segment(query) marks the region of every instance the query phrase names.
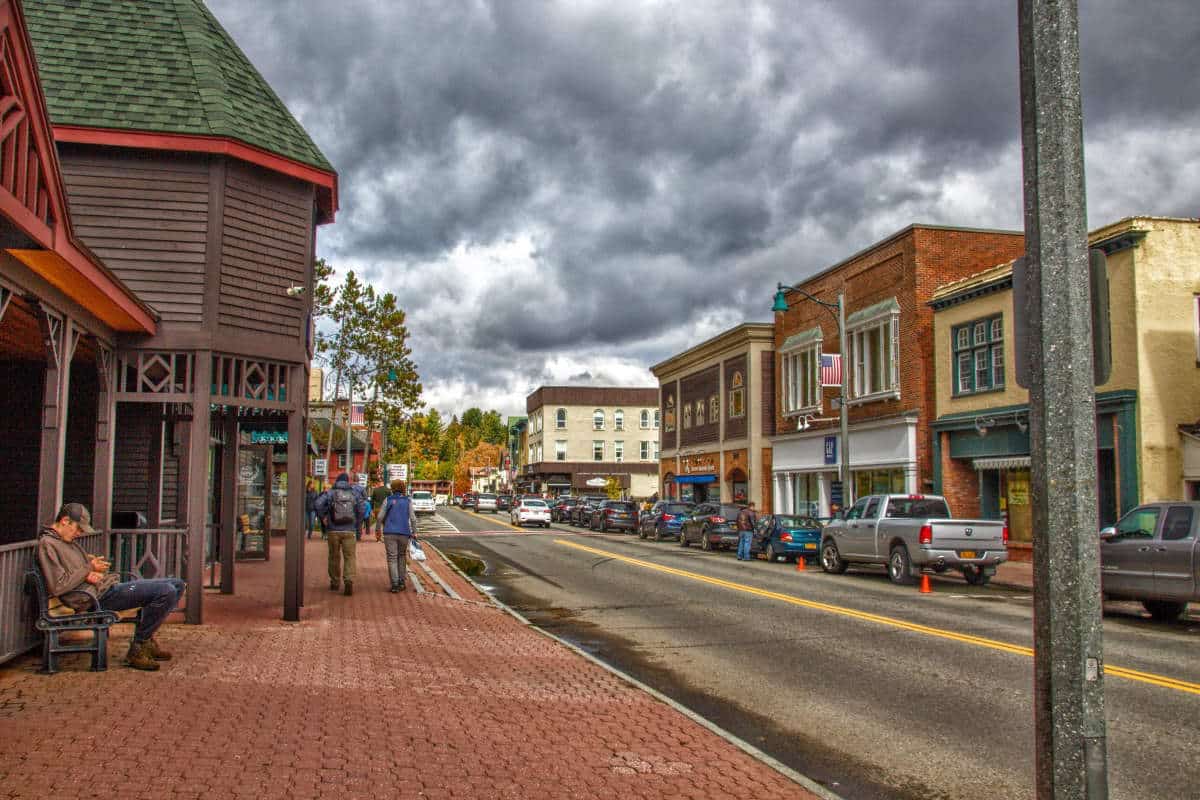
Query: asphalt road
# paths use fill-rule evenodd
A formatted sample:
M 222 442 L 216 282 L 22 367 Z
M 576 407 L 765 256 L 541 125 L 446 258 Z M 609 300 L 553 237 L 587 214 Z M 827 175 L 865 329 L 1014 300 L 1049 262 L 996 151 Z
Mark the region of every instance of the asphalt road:
M 847 798 L 1028 798 L 1034 796 L 1032 602 L 1027 592 L 938 580 L 933 596 L 891 585 L 881 571 L 834 576 L 781 563 L 737 562 L 731 553 L 711 554 L 620 534 L 586 534 L 576 528 L 519 533 L 508 528 L 506 515 L 478 515 L 447 508 L 440 517 L 462 533 L 426 533 L 443 551 L 480 557 L 489 568 L 479 582 L 535 622 L 649 684 Z M 1200 621 L 1195 614 L 1176 624 L 1159 624 L 1116 613 L 1104 621 L 1110 797 L 1137 800 L 1200 797 Z

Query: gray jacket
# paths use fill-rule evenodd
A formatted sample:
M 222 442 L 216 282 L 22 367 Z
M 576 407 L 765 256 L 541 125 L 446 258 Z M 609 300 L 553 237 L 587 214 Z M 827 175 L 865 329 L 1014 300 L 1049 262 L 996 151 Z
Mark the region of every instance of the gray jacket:
M 112 572 L 105 573 L 97 585 L 86 582 L 87 575 L 92 571 L 91 558 L 79 543 L 64 541 L 52 527 L 44 527 L 37 544 L 37 558 L 50 595 L 56 596 L 65 604 L 77 610 L 88 610 L 99 607 L 99 598 L 110 588 L 120 582 L 120 576 Z

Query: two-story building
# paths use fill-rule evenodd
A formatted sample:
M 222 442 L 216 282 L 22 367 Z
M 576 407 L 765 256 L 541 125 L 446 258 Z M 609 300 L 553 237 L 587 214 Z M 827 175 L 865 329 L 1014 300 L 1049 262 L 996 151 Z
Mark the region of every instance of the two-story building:
M 785 294 L 788 310 L 776 313 L 774 331 L 776 356 L 775 433 L 772 437 L 775 510 L 828 516 L 839 498 L 847 506 L 855 497 L 870 493 L 929 491 L 935 486 L 929 427 L 934 415 L 933 312 L 927 303 L 938 285 L 1022 255 L 1024 246 L 1022 233 L 914 224 L 795 285 L 828 304 L 843 292 L 847 342 L 839 341 L 837 314 L 791 290 Z M 822 355 L 842 356 L 841 368 L 848 370 L 849 447 L 841 440 L 839 428 L 840 389 L 821 385 L 840 381 L 823 380 Z M 840 464 L 848 448 L 851 486 L 839 485 Z
M 533 492 L 557 495 L 601 490 L 612 477 L 629 498 L 648 498 L 658 489 L 658 388 L 622 387 L 544 386 L 527 396 L 527 422 L 525 428 L 526 463 L 520 485 Z
M 662 407 L 661 497 L 692 501 L 755 502 L 760 509 L 770 505 L 771 449 L 767 438 L 773 427 L 773 326 L 769 323 L 743 323 L 650 368 L 659 381 Z
M 1091 232 L 1089 243 L 1107 254 L 1113 368 L 1109 379 L 1096 390 L 1098 504 L 1101 524 L 1110 524 L 1139 502 L 1195 497 L 1197 482 L 1189 483 L 1187 464 L 1192 440 L 1189 430 L 1200 418 L 1200 232 L 1195 219 L 1128 218 Z M 1014 554 L 1029 555 L 1034 534 L 1029 503 L 1030 462 L 1028 392 L 1015 383 L 1013 350 L 1014 319 L 1012 289 L 1012 263 L 1008 262 L 938 287 L 929 303 L 934 312 L 934 364 L 937 418 L 932 426 L 935 487 L 949 498 L 954 509 L 962 515 L 1008 519 Z

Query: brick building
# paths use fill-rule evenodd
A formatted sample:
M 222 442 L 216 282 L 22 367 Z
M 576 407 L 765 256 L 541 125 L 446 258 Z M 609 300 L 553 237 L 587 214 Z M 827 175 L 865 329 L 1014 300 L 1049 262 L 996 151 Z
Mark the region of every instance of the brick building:
M 905 492 L 928 491 L 934 488 L 930 425 L 934 415 L 933 311 L 927 304 L 937 286 L 1022 255 L 1024 246 L 1022 233 L 914 224 L 799 283 L 798 287 L 830 303 L 844 291 L 847 337 L 844 368 L 849 372 L 849 461 L 853 479 L 842 495 L 846 504 L 862 494 L 888 491 Z M 841 391 L 820 386 L 820 355 L 842 353 L 834 314 L 794 292 L 787 293 L 788 311 L 775 314 L 774 336 L 776 354 L 775 434 L 772 438 L 775 510 L 828 516 L 844 448 L 839 438 L 837 397 Z
M 660 380 L 662 437 L 660 497 L 694 501 L 755 502 L 761 509 L 771 502 L 771 450 L 767 437 L 773 428 L 774 407 L 773 356 L 774 327 L 769 323 L 744 323 L 651 367 L 651 372 Z

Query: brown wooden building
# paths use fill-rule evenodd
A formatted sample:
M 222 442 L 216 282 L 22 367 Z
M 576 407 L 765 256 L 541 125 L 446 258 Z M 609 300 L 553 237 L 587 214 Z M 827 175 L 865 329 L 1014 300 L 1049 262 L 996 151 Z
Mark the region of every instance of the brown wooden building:
M 11 429 L 4 438 L 5 463 L 27 466 L 4 489 L 26 502 L 10 503 L 8 540 L 31 539 L 63 500 L 89 503 L 97 528 L 113 528 L 143 516 L 150 530 L 178 531 L 184 575 L 189 581 L 187 619 L 201 621 L 204 564 L 219 559 L 221 591 L 232 592 L 239 517 L 261 516 L 265 492 L 286 508 L 284 618 L 298 619 L 301 597 L 306 393 L 312 346 L 311 302 L 316 228 L 334 219 L 337 175 L 287 109 L 199 0 L 158 0 L 90 6 L 64 0 L 39 0 L 23 9 L 36 60 L 4 86 L 31 123 L 13 139 L 12 105 L 5 106 L 3 165 L 27 163 L 13 174 L 24 206 L 0 264 L 8 313 L 0 330 L 0 354 L 9 379 L 37 388 L 42 408 L 24 392 L 0 398 L 0 416 Z M 273 433 L 275 442 L 286 442 L 286 464 L 259 482 L 243 445 L 256 432 Z M 6 68 L 22 59 L 21 5 L 0 2 L 8 14 Z M 50 123 L 37 135 L 42 92 Z

